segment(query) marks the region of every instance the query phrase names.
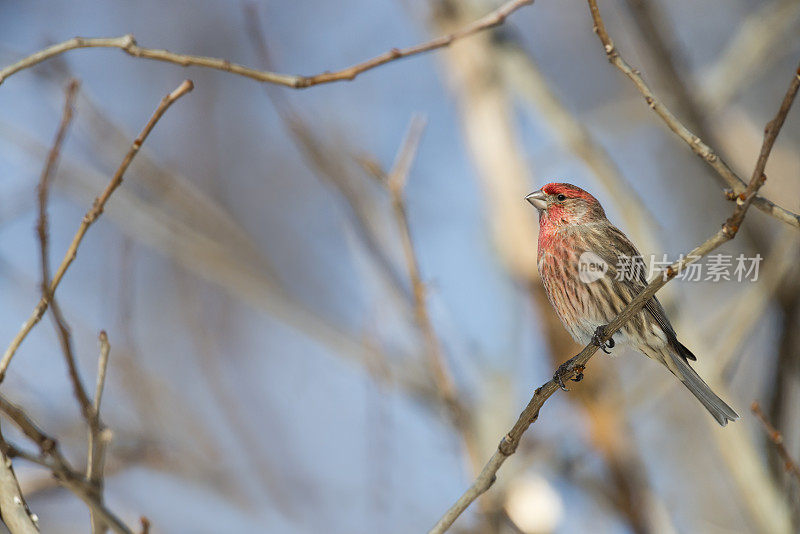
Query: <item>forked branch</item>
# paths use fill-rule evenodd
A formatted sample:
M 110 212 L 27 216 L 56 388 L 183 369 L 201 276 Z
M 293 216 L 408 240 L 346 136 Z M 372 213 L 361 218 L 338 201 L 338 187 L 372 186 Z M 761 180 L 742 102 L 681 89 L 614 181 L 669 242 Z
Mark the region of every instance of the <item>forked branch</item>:
M 588 0 L 595 31 L 602 44 L 609 61 L 631 80 L 642 95 L 648 105 L 663 121 L 677 135 L 699 156 L 705 161 L 721 176 L 731 189 L 731 193 L 725 195 L 731 200 L 742 201 L 747 185 L 719 156 L 716 152 L 685 126 L 653 92 L 644 80 L 638 70 L 630 66 L 622 57 L 607 32 L 597 4 L 596 0 Z M 800 229 L 800 215 L 785 209 L 762 197 L 756 196 L 750 201 L 761 211 L 783 222 Z M 800 79 L 800 69 L 797 70 L 793 84 Z

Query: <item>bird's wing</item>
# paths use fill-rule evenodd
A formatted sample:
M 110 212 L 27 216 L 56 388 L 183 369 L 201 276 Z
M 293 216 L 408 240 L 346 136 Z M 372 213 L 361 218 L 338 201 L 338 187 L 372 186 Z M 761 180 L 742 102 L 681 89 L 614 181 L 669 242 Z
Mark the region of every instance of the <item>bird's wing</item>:
M 599 237 L 604 246 L 593 247 L 599 249 L 593 252 L 597 253 L 609 266 L 608 276 L 616 277 L 620 258 L 640 258 L 641 254 L 623 232 L 611 224 L 603 227 L 605 235 Z M 644 308 L 661 327 L 671 345 L 676 348 L 681 346 L 677 339 L 676 334 L 659 300 L 654 296 L 645 304 Z M 623 281 L 628 287 L 631 300 L 647 286 L 646 270 L 642 269 L 634 276 L 628 277 Z M 687 350 L 678 352 L 684 357 L 693 360 L 697 359 Z

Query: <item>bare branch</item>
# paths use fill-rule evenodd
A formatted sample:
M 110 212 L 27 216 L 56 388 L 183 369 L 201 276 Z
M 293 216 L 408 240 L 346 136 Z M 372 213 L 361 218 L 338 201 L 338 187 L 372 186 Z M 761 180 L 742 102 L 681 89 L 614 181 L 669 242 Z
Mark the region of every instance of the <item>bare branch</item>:
M 98 502 L 103 503 L 103 478 L 106 448 L 111 439 L 111 432 L 103 426 L 99 415 L 101 400 L 105 382 L 110 346 L 106 332 L 102 330 L 99 335 L 100 353 L 96 383 L 95 394 L 92 406 L 92 413 L 93 417 L 89 419 L 89 427 L 86 478 L 94 488 Z M 93 510 L 91 513 L 91 525 L 93 534 L 104 533 L 107 527 Z
M 15 73 L 70 50 L 85 48 L 119 48 L 133 57 L 150 59 L 177 64 L 183 66 L 197 66 L 219 70 L 253 79 L 257 81 L 286 86 L 292 88 L 304 88 L 316 85 L 353 79 L 364 72 L 393 61 L 446 47 L 458 40 L 488 29 L 501 25 L 509 15 L 524 6 L 533 4 L 534 0 L 511 0 L 497 9 L 454 32 L 417 45 L 401 49 L 395 48 L 368 60 L 334 72 L 325 72 L 310 76 L 283 74 L 249 68 L 223 59 L 193 55 L 172 53 L 166 50 L 139 47 L 131 34 L 114 38 L 88 38 L 76 37 L 37 52 L 5 68 L 0 71 L 0 83 Z
M 785 470 L 790 473 L 800 482 L 800 466 L 790 455 L 784 444 L 782 433 L 775 428 L 767 419 L 760 407 L 759 403 L 754 401 L 751 406 L 751 410 L 761 422 L 770 440 L 774 445 L 777 451 L 784 463 Z
M 179 87 L 163 98 L 156 110 L 140 134 L 134 141 L 128 152 L 106 188 L 95 200 L 92 207 L 86 214 L 48 288 L 47 295 L 53 295 L 67 270 L 75 258 L 79 246 L 90 226 L 100 217 L 109 198 L 116 188 L 122 183 L 125 172 L 141 146 L 158 121 L 173 103 L 193 89 L 193 83 L 189 80 L 185 80 Z M 28 319 L 23 325 L 20 331 L 14 338 L 0 361 L 0 382 L 4 379 L 7 368 L 16 351 L 30 331 L 40 320 L 50 303 L 50 298 L 43 296 Z
M 39 216 L 37 224 L 37 233 L 39 242 L 41 270 L 41 285 L 42 299 L 50 301 L 50 309 L 61 346 L 68 368 L 68 374 L 73 387 L 73 391 L 83 416 L 88 423 L 92 417 L 91 403 L 81 380 L 77 366 L 72 345 L 70 329 L 62 312 L 50 288 L 49 244 L 47 207 L 50 188 L 61 148 L 74 113 L 74 105 L 79 85 L 77 80 L 71 79 L 67 85 L 64 109 L 62 117 L 53 146 L 49 152 L 38 186 L 38 204 Z
M 715 151 L 689 130 L 656 96 L 645 82 L 638 71 L 630 66 L 620 55 L 608 34 L 605 28 L 596 0 L 588 0 L 594 24 L 594 30 L 604 47 L 605 52 L 609 60 L 632 81 L 643 96 L 649 107 L 665 122 L 668 127 L 690 146 L 693 152 L 706 161 L 725 181 L 732 190 L 734 195 L 725 195 L 732 200 L 746 191 L 746 183 L 717 155 Z M 796 227 L 800 229 L 800 215 L 794 213 L 781 207 L 762 197 L 757 197 L 751 201 L 755 207 L 781 221 Z

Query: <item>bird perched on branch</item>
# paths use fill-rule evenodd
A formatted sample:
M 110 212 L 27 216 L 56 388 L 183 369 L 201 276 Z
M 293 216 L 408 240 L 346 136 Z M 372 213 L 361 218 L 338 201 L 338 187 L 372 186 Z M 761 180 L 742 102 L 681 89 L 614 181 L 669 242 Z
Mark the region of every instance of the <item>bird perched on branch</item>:
M 564 326 L 579 344 L 595 343 L 607 352 L 617 341 L 628 344 L 649 357 L 665 365 L 689 390 L 722 426 L 739 418 L 738 414 L 714 393 L 688 363 L 697 359 L 678 339 L 659 301 L 654 297 L 605 344 L 601 343 L 603 327 L 614 319 L 647 285 L 644 269 L 635 267 L 641 266 L 641 256 L 629 239 L 607 219 L 602 206 L 591 194 L 576 186 L 565 183 L 550 183 L 525 197 L 539 212 L 538 270 L 551 303 Z M 574 380 L 580 380 L 580 373 Z

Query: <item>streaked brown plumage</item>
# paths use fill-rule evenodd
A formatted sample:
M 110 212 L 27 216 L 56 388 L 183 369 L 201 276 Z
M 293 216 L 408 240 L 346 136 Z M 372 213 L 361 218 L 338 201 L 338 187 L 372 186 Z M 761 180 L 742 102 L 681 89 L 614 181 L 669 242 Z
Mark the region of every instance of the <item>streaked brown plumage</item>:
M 552 183 L 526 197 L 540 212 L 540 230 L 538 248 L 538 269 L 550 301 L 561 321 L 574 339 L 584 345 L 591 341 L 598 327 L 608 324 L 648 284 L 643 269 L 631 276 L 618 276 L 618 270 L 627 259 L 641 258 L 637 249 L 621 231 L 609 222 L 601 205 L 592 195 L 577 186 L 563 183 Z M 660 303 L 654 296 L 643 310 L 632 318 L 613 337 L 614 341 L 629 344 L 647 356 L 665 365 L 697 398 L 722 426 L 740 416 L 719 398 L 688 364 L 697 358 L 679 341 Z M 599 266 L 605 265 L 605 271 L 587 271 L 587 265 L 592 262 Z

